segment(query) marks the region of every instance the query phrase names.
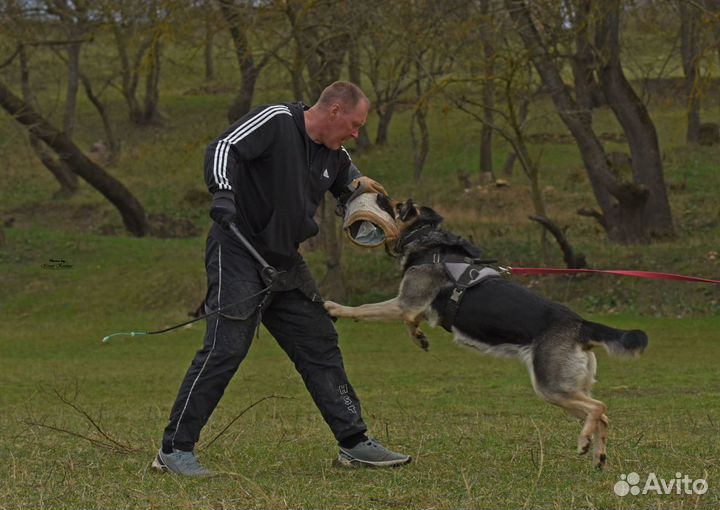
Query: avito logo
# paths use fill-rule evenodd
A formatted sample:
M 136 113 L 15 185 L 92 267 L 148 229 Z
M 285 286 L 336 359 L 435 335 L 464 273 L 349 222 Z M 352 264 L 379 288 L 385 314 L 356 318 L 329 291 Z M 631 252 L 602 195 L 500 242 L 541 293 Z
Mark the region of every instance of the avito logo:
M 659 477 L 653 472 L 649 473 L 644 483 L 641 486 L 641 479 L 639 474 L 635 472 L 627 474 L 621 474 L 619 482 L 616 482 L 613 489 L 616 495 L 623 497 L 629 494 L 636 495 L 652 493 L 658 495 L 667 495 L 671 494 L 684 495 L 704 495 L 710 487 L 705 479 L 691 479 L 688 475 L 684 475 L 679 472 L 675 473 L 675 478 L 668 480 Z

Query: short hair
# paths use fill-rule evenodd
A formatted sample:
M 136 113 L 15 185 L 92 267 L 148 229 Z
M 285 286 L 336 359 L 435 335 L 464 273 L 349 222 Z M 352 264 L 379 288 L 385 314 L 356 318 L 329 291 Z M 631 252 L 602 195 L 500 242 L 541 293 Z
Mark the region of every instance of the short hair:
M 336 81 L 323 90 L 316 104 L 324 108 L 329 108 L 334 102 L 352 108 L 356 107 L 363 99 L 369 103 L 368 98 L 358 86 L 350 82 L 342 81 Z

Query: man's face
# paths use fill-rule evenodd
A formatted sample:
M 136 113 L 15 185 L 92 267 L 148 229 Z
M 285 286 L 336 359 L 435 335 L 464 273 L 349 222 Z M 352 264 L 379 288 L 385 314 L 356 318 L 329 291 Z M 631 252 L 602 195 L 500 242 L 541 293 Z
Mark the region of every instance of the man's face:
M 369 108 L 369 104 L 367 100 L 362 100 L 354 107 L 344 106 L 336 103 L 331 106 L 328 114 L 326 135 L 323 144 L 330 149 L 337 150 L 349 139 L 358 137 L 360 128 L 366 123 Z

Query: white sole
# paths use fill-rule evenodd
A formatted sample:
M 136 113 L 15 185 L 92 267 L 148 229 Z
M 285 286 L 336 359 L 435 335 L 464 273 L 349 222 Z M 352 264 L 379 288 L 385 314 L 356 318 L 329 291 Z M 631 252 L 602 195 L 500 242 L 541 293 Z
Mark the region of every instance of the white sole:
M 168 468 L 163 464 L 159 461 L 158 457 L 156 456 L 152 462 L 151 465 L 151 469 L 152 469 L 159 472 L 167 472 Z
M 361 467 L 389 467 L 403 465 L 412 461 L 412 457 L 407 457 L 406 459 L 383 461 L 368 462 L 353 458 L 349 458 L 341 453 L 336 460 L 335 464 L 340 467 L 356 468 Z

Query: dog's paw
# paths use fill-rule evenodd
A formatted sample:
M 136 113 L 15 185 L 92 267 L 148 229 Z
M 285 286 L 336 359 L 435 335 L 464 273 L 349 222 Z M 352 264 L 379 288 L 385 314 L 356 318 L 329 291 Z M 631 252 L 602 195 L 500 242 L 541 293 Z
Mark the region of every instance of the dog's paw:
M 429 347 L 429 341 L 424 333 L 419 329 L 414 330 L 411 335 L 413 342 L 425 351 L 428 351 Z
M 607 459 L 606 453 L 602 453 L 598 455 L 595 455 L 593 461 L 595 468 L 599 470 L 603 470 L 605 466 Z
M 325 301 L 323 305 L 327 313 L 333 317 L 343 317 L 343 311 L 346 307 L 337 303 L 330 301 Z
M 585 436 L 581 435 L 578 440 L 578 445 L 577 452 L 579 455 L 583 455 L 587 454 L 590 448 L 592 439 L 591 436 Z

